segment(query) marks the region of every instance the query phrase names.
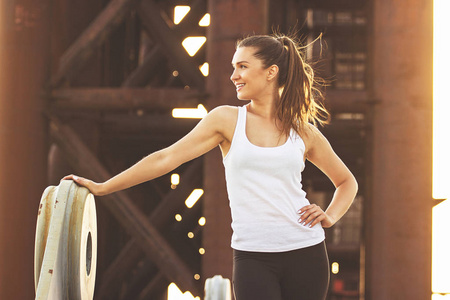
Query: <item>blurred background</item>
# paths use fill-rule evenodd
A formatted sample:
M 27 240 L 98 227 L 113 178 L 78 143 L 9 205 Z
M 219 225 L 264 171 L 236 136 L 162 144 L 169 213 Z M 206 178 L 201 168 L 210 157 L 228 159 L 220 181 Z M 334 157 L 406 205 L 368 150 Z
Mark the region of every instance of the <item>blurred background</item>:
M 330 260 L 331 278 L 328 299 L 399 300 L 450 299 L 450 262 L 449 185 L 449 140 L 447 76 L 448 68 L 448 0 L 433 0 L 156 0 L 7 0 L 0 3 L 0 299 L 32 299 L 34 295 L 33 262 L 36 219 L 41 195 L 47 185 L 58 185 L 62 176 L 73 173 L 101 181 L 123 170 L 146 155 L 173 143 L 191 130 L 205 113 L 221 104 L 240 105 L 229 77 L 236 40 L 251 34 L 293 33 L 306 45 L 305 58 L 328 84 L 323 89 L 326 107 L 332 112 L 332 123 L 321 130 L 358 180 L 359 192 L 352 207 L 342 220 L 326 232 Z M 182 166 L 165 176 L 115 195 L 97 198 L 98 230 L 98 257 L 95 299 L 176 299 L 180 296 L 203 299 L 204 280 L 218 274 L 231 279 L 232 261 L 230 215 L 220 151 L 216 150 Z M 334 188 L 328 178 L 308 163 L 302 178 L 309 200 L 325 208 L 331 199 Z M 119 209 L 114 203 L 125 203 L 126 210 Z M 155 246 L 154 240 L 165 241 Z

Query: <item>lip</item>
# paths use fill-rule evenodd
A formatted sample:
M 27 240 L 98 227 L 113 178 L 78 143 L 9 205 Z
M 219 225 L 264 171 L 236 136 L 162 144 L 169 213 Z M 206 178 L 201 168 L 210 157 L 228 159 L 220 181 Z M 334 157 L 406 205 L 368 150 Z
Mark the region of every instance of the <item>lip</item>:
M 245 85 L 244 83 L 239 83 L 234 85 L 236 86 L 236 91 L 240 91 Z

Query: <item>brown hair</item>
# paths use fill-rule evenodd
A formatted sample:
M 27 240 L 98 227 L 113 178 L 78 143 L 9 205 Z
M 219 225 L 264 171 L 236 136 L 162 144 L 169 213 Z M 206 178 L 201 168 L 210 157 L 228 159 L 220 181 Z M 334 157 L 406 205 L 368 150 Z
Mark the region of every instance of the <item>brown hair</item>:
M 315 125 L 323 125 L 329 123 L 329 113 L 321 102 L 322 98 L 322 94 L 317 87 L 318 83 L 314 78 L 314 73 L 312 67 L 304 61 L 300 45 L 294 38 L 285 35 L 275 34 L 273 36 L 265 35 L 256 35 L 247 37 L 237 42 L 236 48 L 243 47 L 254 47 L 256 50 L 254 56 L 261 60 L 265 68 L 275 65 L 279 67 L 278 81 L 279 87 L 283 88 L 280 99 L 277 103 L 276 112 L 279 119 L 281 120 L 282 132 L 288 135 L 291 127 L 299 134 L 304 133 L 304 128 L 307 123 L 311 123 Z

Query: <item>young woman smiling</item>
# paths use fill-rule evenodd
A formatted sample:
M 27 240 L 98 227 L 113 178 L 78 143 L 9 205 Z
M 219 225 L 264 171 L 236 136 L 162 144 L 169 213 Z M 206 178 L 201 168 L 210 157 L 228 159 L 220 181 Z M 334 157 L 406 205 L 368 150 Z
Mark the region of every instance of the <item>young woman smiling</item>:
M 234 250 L 233 285 L 236 300 L 282 300 L 298 299 L 305 300 L 325 299 L 329 280 L 329 266 L 323 229 L 333 226 L 347 211 L 357 193 L 357 184 L 353 175 L 335 153 L 327 140 L 314 125 L 325 123 L 329 113 L 314 99 L 321 94 L 315 87 L 313 70 L 303 59 L 297 43 L 290 37 L 281 35 L 248 37 L 238 42 L 232 61 L 234 70 L 230 79 L 235 85 L 238 99 L 250 101 L 241 107 L 221 106 L 214 109 L 198 123 L 192 131 L 173 145 L 149 155 L 128 169 L 103 183 L 98 183 L 73 175 L 65 176 L 86 187 L 95 195 L 103 195 L 119 191 L 166 174 L 180 165 L 201 155 L 218 146 L 222 152 L 232 216 L 233 235 L 231 245 Z M 306 158 L 329 177 L 336 189 L 330 204 L 325 211 L 308 201 L 302 187 L 301 180 Z

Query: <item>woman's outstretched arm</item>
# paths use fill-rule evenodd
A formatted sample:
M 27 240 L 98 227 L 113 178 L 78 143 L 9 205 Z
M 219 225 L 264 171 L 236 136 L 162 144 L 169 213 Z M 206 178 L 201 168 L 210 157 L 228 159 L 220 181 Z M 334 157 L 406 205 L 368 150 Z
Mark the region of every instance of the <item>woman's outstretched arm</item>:
M 163 175 L 171 171 L 180 165 L 195 158 L 200 156 L 216 147 L 226 139 L 224 133 L 230 122 L 229 113 L 230 107 L 218 107 L 212 111 L 200 121 L 194 129 L 180 140 L 168 147 L 153 153 L 145 157 L 134 165 L 103 183 L 97 183 L 85 178 L 74 175 L 68 175 L 62 179 L 72 179 L 77 183 L 88 188 L 93 194 L 99 196 L 108 194 L 128 188 Z

